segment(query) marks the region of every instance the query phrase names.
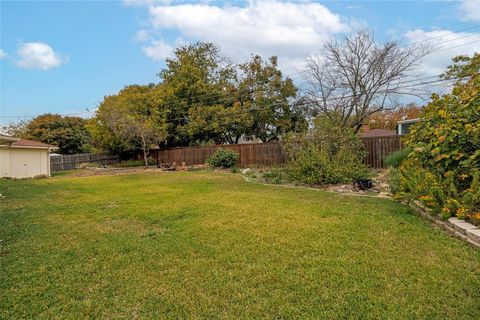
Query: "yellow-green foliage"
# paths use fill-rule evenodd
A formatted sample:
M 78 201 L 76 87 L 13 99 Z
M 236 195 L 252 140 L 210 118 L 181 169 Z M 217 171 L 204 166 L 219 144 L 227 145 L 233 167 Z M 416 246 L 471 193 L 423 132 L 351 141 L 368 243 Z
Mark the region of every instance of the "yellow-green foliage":
M 355 134 L 351 128 L 342 126 L 337 122 L 331 119 L 324 117 L 320 117 L 315 120 L 315 127 L 311 133 L 307 135 L 294 137 L 284 143 L 283 149 L 287 155 L 287 163 L 286 170 L 290 178 L 294 181 L 310 185 L 318 184 L 349 183 L 356 179 L 365 178 L 369 175 L 369 170 L 363 165 L 364 151 L 363 144 Z
M 405 141 L 411 151 L 409 161 L 405 161 L 400 167 L 398 173 L 401 177 L 398 185 L 394 185 L 393 189 L 400 193 L 409 194 L 420 199 L 446 217 L 455 215 L 464 218 L 477 212 L 480 207 L 480 196 L 478 178 L 480 172 L 480 56 L 476 55 L 472 58 L 462 58 L 466 65 L 455 65 L 450 67 L 445 77 L 465 76 L 465 72 L 469 72 L 469 78 L 464 81 L 458 80 L 451 93 L 441 96 L 434 94 L 430 103 L 426 106 L 420 122 L 412 127 L 411 131 L 406 137 Z M 458 63 L 459 59 L 453 60 Z

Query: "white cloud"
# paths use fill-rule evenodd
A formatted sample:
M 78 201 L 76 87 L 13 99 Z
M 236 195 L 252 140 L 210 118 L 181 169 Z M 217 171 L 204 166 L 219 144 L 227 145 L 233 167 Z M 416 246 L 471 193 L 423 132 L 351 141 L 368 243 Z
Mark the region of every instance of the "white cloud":
M 16 62 L 17 66 L 27 69 L 38 69 L 47 70 L 59 66 L 66 61 L 48 45 L 44 43 L 38 42 L 29 42 L 27 43 L 22 43 L 19 48 L 17 52 L 19 58 Z
M 455 32 L 448 30 L 425 31 L 420 29 L 407 31 L 404 35 L 408 43 L 431 43 L 436 46 L 431 54 L 426 56 L 420 68 L 422 75 L 429 76 L 439 75 L 445 71 L 446 67 L 452 63 L 451 59 L 458 55 L 471 55 L 475 52 L 480 52 L 480 37 L 477 33 Z
M 148 6 L 153 5 L 157 3 L 162 4 L 170 4 L 171 1 L 169 0 L 123 0 L 123 4 L 127 6 Z
M 232 58 L 236 62 L 244 61 L 251 54 L 259 54 L 263 56 L 278 55 L 281 63 L 287 60 L 294 64 L 305 59 L 305 56 L 318 51 L 320 47 L 331 35 L 349 31 L 350 27 L 339 15 L 333 13 L 327 8 L 321 4 L 308 2 L 281 2 L 274 0 L 265 1 L 249 1 L 245 7 L 230 5 L 219 6 L 206 4 L 153 5 L 149 7 L 150 20 L 153 28 L 157 31 L 166 30 L 173 30 L 188 40 L 199 40 L 213 42 L 219 44 L 226 55 Z M 165 44 L 161 45 L 157 40 L 152 46 L 163 48 Z
M 7 57 L 7 53 L 1 49 L 0 50 L 0 59 L 2 59 L 6 57 Z
M 145 42 L 151 39 L 151 35 L 150 35 L 149 31 L 142 29 L 140 30 L 138 30 L 135 35 L 135 40 L 141 42 Z
M 173 51 L 174 47 L 165 42 L 161 40 L 153 40 L 150 45 L 146 46 L 145 45 L 142 49 L 146 55 L 156 61 L 164 60 L 166 58 L 172 56 Z
M 460 5 L 460 9 L 464 20 L 476 21 L 480 21 L 480 0 L 463 0 Z

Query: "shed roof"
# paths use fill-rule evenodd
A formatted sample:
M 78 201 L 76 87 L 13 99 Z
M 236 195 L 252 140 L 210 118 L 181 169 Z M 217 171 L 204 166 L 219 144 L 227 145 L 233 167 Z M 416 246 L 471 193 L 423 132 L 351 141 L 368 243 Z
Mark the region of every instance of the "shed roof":
M 56 147 L 54 145 L 46 144 L 41 142 L 30 140 L 25 139 L 21 139 L 17 141 L 16 141 L 11 144 L 12 146 L 16 146 L 21 147 L 21 146 L 30 147 L 37 147 L 48 148 L 52 148 Z
M 12 137 L 1 134 L 0 135 L 0 143 L 4 144 L 10 147 L 15 147 L 20 148 L 24 147 L 29 148 L 38 148 L 42 149 L 51 148 L 56 148 L 56 146 L 36 141 L 24 139 Z

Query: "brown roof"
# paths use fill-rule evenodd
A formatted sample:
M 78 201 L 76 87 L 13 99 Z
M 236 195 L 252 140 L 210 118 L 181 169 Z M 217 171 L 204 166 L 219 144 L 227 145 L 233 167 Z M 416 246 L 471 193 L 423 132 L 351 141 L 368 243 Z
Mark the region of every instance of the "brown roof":
M 392 136 L 396 135 L 396 131 L 387 129 L 372 129 L 362 134 L 363 137 L 370 137 L 387 136 Z
M 19 139 L 19 140 L 12 143 L 11 142 L 11 146 L 18 147 L 30 147 L 49 148 L 54 148 L 55 146 L 36 141 L 29 140 L 23 139 Z

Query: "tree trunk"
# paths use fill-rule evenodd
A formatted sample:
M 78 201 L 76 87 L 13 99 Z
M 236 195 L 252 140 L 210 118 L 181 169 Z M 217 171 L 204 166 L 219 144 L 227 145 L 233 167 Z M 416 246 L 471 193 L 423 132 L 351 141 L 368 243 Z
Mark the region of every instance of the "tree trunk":
M 145 162 L 145 166 L 147 169 L 148 165 L 148 153 L 145 147 L 142 148 L 144 161 Z

